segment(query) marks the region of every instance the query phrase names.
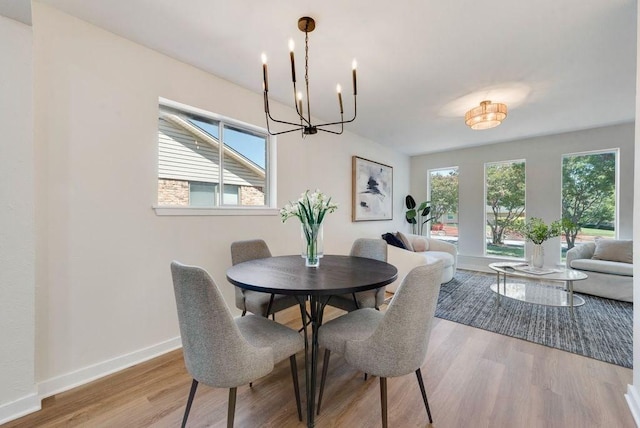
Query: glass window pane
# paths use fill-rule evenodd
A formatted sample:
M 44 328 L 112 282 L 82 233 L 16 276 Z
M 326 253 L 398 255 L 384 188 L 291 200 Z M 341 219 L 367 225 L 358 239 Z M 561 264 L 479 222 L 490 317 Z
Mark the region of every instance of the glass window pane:
M 266 179 L 267 137 L 234 127 L 226 126 L 224 130 L 224 171 L 225 195 L 227 184 L 232 185 L 236 188 L 236 196 L 229 204 L 245 206 L 262 206 L 266 204 Z
M 578 244 L 592 241 L 597 237 L 616 238 L 616 172 L 617 150 L 609 152 L 573 154 L 563 156 L 562 169 L 562 218 L 570 220 L 571 224 L 565 226 L 562 238 L 562 254 L 564 259 L 567 250 Z
M 509 162 L 491 163 L 485 165 L 486 221 L 486 254 L 495 256 L 504 257 L 524 258 L 524 238 L 514 230 L 519 221 L 524 221 L 525 215 L 525 161 L 510 161 Z
M 216 205 L 216 190 L 217 184 L 212 183 L 190 182 L 190 191 L 189 196 L 190 206 L 211 207 Z
M 459 191 L 458 182 L 458 168 L 445 168 L 447 169 L 429 170 L 429 186 L 430 195 L 429 199 L 431 208 L 430 215 L 432 217 L 430 235 L 433 238 L 444 240 L 457 245 L 458 239 L 458 195 Z
M 239 205 L 239 186 L 225 184 L 224 186 L 223 205 Z

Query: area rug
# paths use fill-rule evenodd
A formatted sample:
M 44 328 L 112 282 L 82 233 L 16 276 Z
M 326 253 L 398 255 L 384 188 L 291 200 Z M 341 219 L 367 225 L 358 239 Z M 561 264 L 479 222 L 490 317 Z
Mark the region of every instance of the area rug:
M 496 282 L 496 275 L 459 269 L 453 280 L 441 286 L 436 313 L 436 317 L 559 349 L 632 369 L 633 304 L 581 294 L 585 301 L 585 305 L 574 308 L 575 318 L 571 316 L 569 308 L 538 305 L 502 297 L 500 307 L 497 307 L 496 293 L 490 290 L 490 285 Z M 527 278 L 517 278 L 518 282 L 526 282 Z

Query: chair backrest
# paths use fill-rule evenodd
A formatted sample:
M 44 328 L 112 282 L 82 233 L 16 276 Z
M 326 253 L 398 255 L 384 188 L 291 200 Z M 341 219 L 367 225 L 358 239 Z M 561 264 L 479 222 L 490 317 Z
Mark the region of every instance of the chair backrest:
M 387 244 L 383 239 L 360 238 L 355 240 L 350 251 L 350 255 L 353 256 L 373 259 L 387 262 Z
M 425 359 L 439 292 L 443 265 L 442 260 L 436 263 L 417 267 L 409 272 L 397 290 L 383 318 L 373 334 L 365 340 L 348 342 L 345 351 L 345 357 L 349 363 L 357 367 L 367 367 L 370 373 L 382 377 L 390 377 L 401 376 L 415 371 L 421 366 Z
M 272 257 L 272 255 L 265 241 L 260 239 L 256 239 L 252 240 L 236 241 L 231 244 L 231 250 L 232 264 L 235 265 L 247 261 L 257 259 Z
M 221 294 L 213 280 L 205 270 L 195 266 L 188 266 L 173 260 L 171 268 L 185 363 L 187 369 L 194 379 L 214 387 L 233 387 L 243 384 L 237 381 L 246 379 L 246 372 L 256 370 L 267 374 L 273 366 L 272 350 L 268 348 L 255 348 L 245 340 L 235 322 Z

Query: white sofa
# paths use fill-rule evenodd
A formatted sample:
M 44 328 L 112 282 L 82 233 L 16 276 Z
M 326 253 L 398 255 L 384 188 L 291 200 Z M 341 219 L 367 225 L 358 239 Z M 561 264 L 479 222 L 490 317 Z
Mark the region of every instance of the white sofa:
M 566 257 L 566 264 L 567 268 L 583 271 L 588 275 L 587 279 L 573 282 L 574 291 L 622 301 L 633 302 L 633 282 L 632 245 L 631 241 L 607 240 L 599 240 L 599 249 L 596 243 L 592 242 L 579 245 L 569 250 Z M 619 249 L 613 251 L 605 249 L 614 245 L 619 245 Z
M 392 245 L 388 245 L 388 262 L 393 265 L 398 269 L 398 277 L 396 281 L 386 287 L 386 291 L 394 293 L 408 272 L 412 269 L 417 266 L 434 263 L 438 260 L 444 260 L 444 266 L 441 283 L 449 282 L 455 275 L 457 264 L 457 249 L 455 245 L 439 240 L 417 235 L 408 234 L 404 234 L 407 239 L 413 244 L 418 240 L 425 244 L 426 250 L 417 252 L 399 248 Z M 421 245 L 417 246 L 421 249 Z

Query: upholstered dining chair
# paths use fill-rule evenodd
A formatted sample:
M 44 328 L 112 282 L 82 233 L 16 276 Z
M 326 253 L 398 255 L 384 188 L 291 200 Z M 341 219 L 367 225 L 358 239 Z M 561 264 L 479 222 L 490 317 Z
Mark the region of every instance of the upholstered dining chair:
M 373 308 L 377 309 L 381 306 L 385 299 L 385 286 L 378 289 L 349 294 L 332 296 L 329 300 L 327 304 L 349 312 L 361 308 Z M 354 241 L 350 253 L 351 256 L 361 257 L 373 259 L 387 262 L 387 244 L 384 240 L 380 239 L 359 238 Z
M 382 425 L 387 428 L 387 378 L 402 376 L 415 371 L 430 424 L 432 419 L 421 371 L 421 367 L 425 359 L 440 286 L 443 264 L 442 260 L 434 264 L 419 266 L 409 272 L 395 294 L 385 313 L 369 308 L 356 310 L 328 322 L 319 328 L 319 345 L 325 349 L 317 411 L 319 415 L 331 352 L 342 354 L 348 364 L 360 370 L 380 378 Z
M 289 328 L 265 318 L 255 315 L 233 318 L 216 284 L 206 271 L 196 266 L 189 266 L 173 261 L 171 266 L 185 365 L 193 379 L 181 427 L 185 427 L 197 388 L 200 382 L 212 387 L 229 388 L 227 427 L 233 427 L 235 410 L 237 386 L 246 384 L 271 372 L 275 364 L 289 357 L 298 415 L 302 421 L 296 360 L 295 354 L 304 349 L 304 341 L 300 334 Z
M 275 313 L 281 311 L 290 307 L 299 305 L 298 300 L 293 296 L 263 293 L 249 290 L 244 290 L 235 286 L 235 306 L 242 311 L 243 317 L 247 311 L 259 315 L 266 317 L 270 315 L 275 319 Z M 260 239 L 236 241 L 231 244 L 231 256 L 233 265 L 250 260 L 273 257 L 265 241 Z

